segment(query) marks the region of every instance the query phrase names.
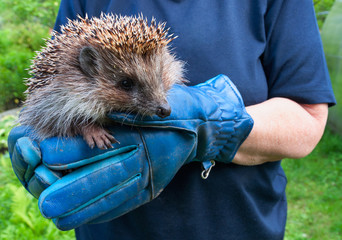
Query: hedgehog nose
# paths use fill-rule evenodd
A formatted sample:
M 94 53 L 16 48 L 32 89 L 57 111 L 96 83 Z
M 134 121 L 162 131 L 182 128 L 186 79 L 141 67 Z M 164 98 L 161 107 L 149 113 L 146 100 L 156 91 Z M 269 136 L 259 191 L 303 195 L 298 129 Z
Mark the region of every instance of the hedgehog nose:
M 160 106 L 157 108 L 157 112 L 156 113 L 159 117 L 164 118 L 170 115 L 171 113 L 171 109 L 169 105 L 167 104 L 163 104 L 165 105 Z

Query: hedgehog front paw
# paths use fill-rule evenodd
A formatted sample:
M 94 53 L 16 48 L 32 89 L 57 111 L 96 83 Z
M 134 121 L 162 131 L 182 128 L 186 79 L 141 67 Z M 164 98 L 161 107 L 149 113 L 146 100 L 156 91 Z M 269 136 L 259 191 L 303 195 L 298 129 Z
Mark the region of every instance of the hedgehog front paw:
M 82 127 L 81 131 L 84 139 L 92 150 L 96 145 L 99 149 L 104 149 L 113 148 L 112 144 L 114 143 L 118 143 L 118 141 L 109 133 L 103 128 L 97 125 L 87 125 Z

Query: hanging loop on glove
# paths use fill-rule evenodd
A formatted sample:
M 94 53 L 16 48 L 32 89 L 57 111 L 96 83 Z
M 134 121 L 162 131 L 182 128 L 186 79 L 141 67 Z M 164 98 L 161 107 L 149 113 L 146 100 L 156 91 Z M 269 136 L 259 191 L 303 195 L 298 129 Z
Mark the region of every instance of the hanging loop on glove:
M 204 180 L 208 178 L 209 175 L 212 168 L 213 167 L 215 166 L 215 161 L 213 160 L 209 160 L 211 161 L 202 162 L 202 166 L 203 170 L 201 174 L 202 179 L 204 179 Z

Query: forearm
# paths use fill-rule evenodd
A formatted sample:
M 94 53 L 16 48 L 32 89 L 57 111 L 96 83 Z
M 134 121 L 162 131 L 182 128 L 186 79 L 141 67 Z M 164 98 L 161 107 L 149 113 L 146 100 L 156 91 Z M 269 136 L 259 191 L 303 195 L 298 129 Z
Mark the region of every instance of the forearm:
M 312 151 L 319 141 L 324 131 L 328 112 L 327 104 L 301 105 L 291 100 L 284 98 L 272 98 L 262 103 L 247 107 L 247 111 L 254 120 L 254 126 L 250 134 L 238 151 L 233 161 L 234 163 L 244 165 L 254 165 L 261 164 L 265 162 L 276 161 L 285 158 L 300 158 L 306 156 Z

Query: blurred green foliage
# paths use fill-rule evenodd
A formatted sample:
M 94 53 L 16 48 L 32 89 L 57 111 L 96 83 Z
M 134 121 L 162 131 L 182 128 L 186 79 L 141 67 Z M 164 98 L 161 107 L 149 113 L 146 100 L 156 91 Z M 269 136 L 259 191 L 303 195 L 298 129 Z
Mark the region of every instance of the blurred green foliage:
M 27 23 L 38 22 L 43 26 L 52 28 L 54 25 L 54 23 L 58 9 L 59 4 L 60 0 L 27 0 L 23 1 L 19 0 L 1 0 L 0 3 L 1 9 L 6 10 L 2 12 L 2 16 L 4 16 L 4 19 L 8 21 L 9 19 L 12 24 L 23 24 Z
M 335 1 L 336 0 L 313 0 L 316 14 L 318 25 L 320 29 L 321 29 L 328 14 Z
M 50 29 L 53 28 L 59 5 L 59 1 L 53 0 L 28 0 L 22 1 L 0 0 L 0 90 L 0 111 L 11 108 L 19 104 L 24 97 L 23 93 L 26 88 L 23 80 L 29 77 L 27 70 L 36 51 L 40 49 L 45 42 L 43 38 L 48 38 Z
M 6 149 L 7 151 L 7 141 L 8 135 L 11 129 L 15 126 L 17 118 L 16 117 L 12 115 L 7 115 L 9 116 L 4 116 L 4 117 L 0 119 L 0 153 L 3 153 Z
M 342 135 L 342 123 L 341 119 L 342 115 L 342 107 L 340 104 L 342 101 L 342 0 L 337 0 L 331 10 L 329 15 L 326 20 L 322 29 L 322 37 L 323 45 L 330 75 L 332 84 L 337 102 L 337 106 L 329 109 L 329 125 L 334 128 L 335 131 L 341 135 Z

